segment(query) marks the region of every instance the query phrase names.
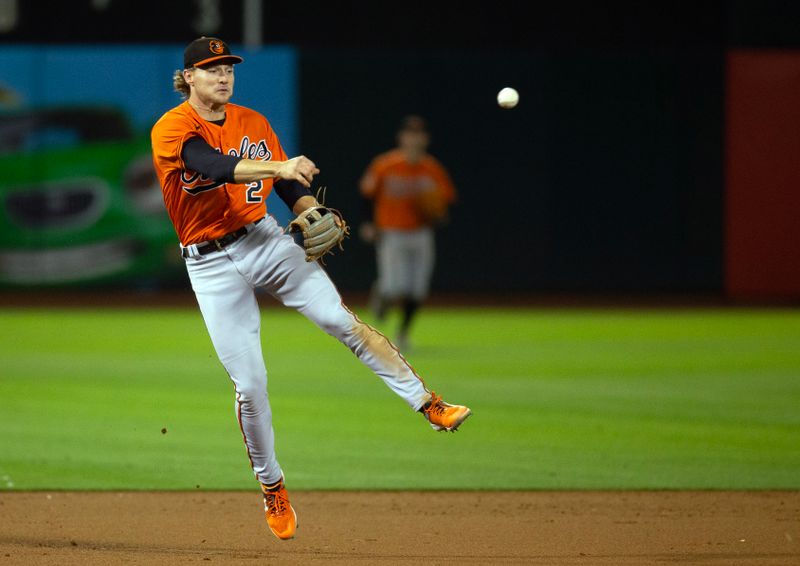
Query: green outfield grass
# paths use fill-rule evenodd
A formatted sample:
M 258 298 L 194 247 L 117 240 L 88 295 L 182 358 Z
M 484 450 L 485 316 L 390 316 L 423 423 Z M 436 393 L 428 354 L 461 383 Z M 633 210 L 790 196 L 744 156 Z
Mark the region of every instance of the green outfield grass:
M 409 360 L 446 399 L 472 406 L 474 414 L 457 434 L 435 433 L 343 347 L 300 316 L 276 305 L 264 310 L 262 332 L 276 426 L 278 454 L 292 489 L 409 488 L 587 489 L 604 488 L 800 488 L 800 312 L 793 310 L 666 310 L 432 309 L 422 313 Z M 233 412 L 233 390 L 210 345 L 200 315 L 195 310 L 142 309 L 134 310 L 0 310 L 0 489 L 251 489 L 255 487 Z

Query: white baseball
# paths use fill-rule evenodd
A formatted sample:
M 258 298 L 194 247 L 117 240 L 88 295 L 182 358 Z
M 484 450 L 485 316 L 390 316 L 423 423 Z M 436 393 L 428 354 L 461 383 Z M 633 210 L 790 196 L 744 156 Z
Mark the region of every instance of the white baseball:
M 497 101 L 499 106 L 505 109 L 509 109 L 513 108 L 518 104 L 519 100 L 519 94 L 516 89 L 510 87 L 506 87 L 499 91 L 497 97 Z

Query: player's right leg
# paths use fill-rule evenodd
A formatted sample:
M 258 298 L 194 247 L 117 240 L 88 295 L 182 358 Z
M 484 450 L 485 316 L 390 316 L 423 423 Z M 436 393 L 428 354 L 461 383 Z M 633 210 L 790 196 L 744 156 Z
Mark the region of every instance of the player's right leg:
M 250 461 L 257 479 L 263 484 L 273 484 L 281 479 L 282 473 L 275 454 L 272 415 L 267 393 L 267 374 L 263 359 L 260 338 L 260 313 L 253 289 L 242 277 L 225 251 L 220 251 L 196 258 L 187 258 L 187 270 L 202 314 L 217 355 L 234 384 L 236 393 L 235 408 Z
M 253 288 L 237 269 L 229 254 L 235 253 L 235 248 L 244 247 L 247 237 L 226 250 L 187 260 L 187 270 L 212 342 L 219 358 L 236 387 L 235 410 L 252 468 L 261 485 L 267 523 L 274 535 L 282 539 L 289 539 L 294 536 L 297 525 L 297 516 L 289 501 L 280 467 L 275 456 L 272 415 L 267 393 L 267 375 L 261 348 L 260 333 L 260 314 Z

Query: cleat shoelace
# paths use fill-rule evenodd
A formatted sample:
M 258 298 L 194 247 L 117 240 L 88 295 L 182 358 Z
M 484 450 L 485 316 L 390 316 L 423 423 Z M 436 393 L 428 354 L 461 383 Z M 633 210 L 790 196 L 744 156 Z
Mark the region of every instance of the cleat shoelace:
M 265 503 L 269 514 L 273 516 L 280 516 L 284 514 L 288 508 L 288 499 L 280 492 L 268 492 L 264 493 Z
M 431 392 L 431 399 L 429 405 L 425 410 L 425 414 L 429 416 L 432 415 L 436 415 L 440 416 L 444 414 L 445 408 L 441 401 L 441 397 L 437 395 L 433 392 Z

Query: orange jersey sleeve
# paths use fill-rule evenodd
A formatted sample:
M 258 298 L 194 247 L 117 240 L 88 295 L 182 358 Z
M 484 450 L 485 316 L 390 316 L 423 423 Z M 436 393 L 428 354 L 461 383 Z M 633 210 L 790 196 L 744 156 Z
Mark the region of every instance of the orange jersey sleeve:
M 379 156 L 373 160 L 362 178 L 360 187 L 363 195 L 374 200 L 375 206 L 375 224 L 380 228 L 407 230 L 420 228 L 427 223 L 417 207 L 416 200 L 420 193 L 435 190 L 448 205 L 456 201 L 456 190 L 445 168 L 433 156 L 426 156 L 418 163 L 409 163 L 399 150 L 393 150 Z
M 226 120 L 221 126 L 202 119 L 188 103 L 185 102 L 163 115 L 152 129 L 151 136 L 154 165 L 162 190 L 166 207 L 181 243 L 185 245 L 216 239 L 264 216 L 266 212 L 265 202 L 274 182 L 270 179 L 246 184 L 227 183 L 207 178 L 186 168 L 181 158 L 184 142 L 197 135 L 221 153 L 256 160 L 272 160 L 283 161 L 287 159 L 277 137 L 266 118 L 257 112 L 234 104 L 226 104 Z

